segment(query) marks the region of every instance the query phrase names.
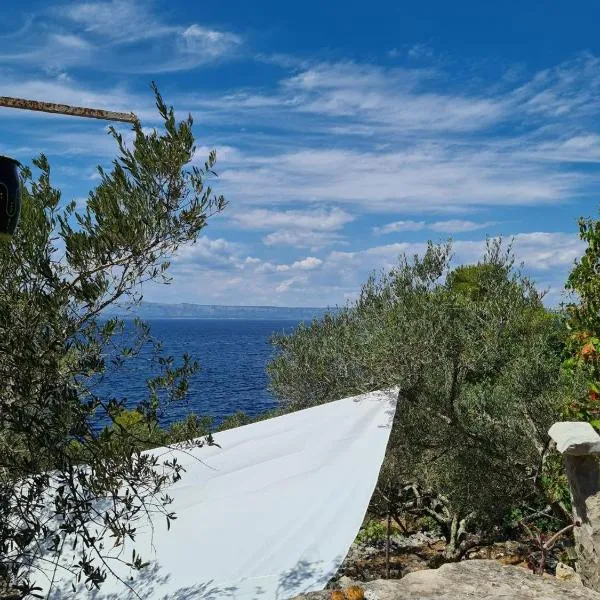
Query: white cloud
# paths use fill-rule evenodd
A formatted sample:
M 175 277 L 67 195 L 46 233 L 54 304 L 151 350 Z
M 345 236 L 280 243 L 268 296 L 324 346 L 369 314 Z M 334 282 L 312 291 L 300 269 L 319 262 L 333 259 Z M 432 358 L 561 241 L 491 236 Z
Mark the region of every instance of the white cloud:
M 173 262 L 174 283 L 167 288 L 154 286 L 145 290 L 145 297 L 149 300 L 195 302 L 200 303 L 249 304 L 320 306 L 333 305 L 355 297 L 364 281 L 373 270 L 389 269 L 397 264 L 399 255 L 404 253 L 410 257 L 415 254 L 422 255 L 426 249 L 426 242 L 395 243 L 342 252 L 333 250 L 323 257 L 309 256 L 287 263 L 276 263 L 246 255 L 244 246 L 220 238 L 212 239 L 204 237 L 194 248 L 181 250 L 182 256 Z M 516 233 L 513 246 L 517 263 L 524 260 L 526 272 L 539 282 L 538 289 L 550 287 L 549 302 L 555 303 L 559 300 L 566 276 L 574 259 L 581 255 L 584 246 L 577 235 L 561 232 Z M 482 259 L 485 251 L 486 239 L 471 239 L 453 243 L 454 265 L 474 263 Z
M 588 53 L 584 53 L 577 58 L 560 64 L 555 67 L 540 71 L 531 79 L 515 90 L 512 95 L 515 103 L 531 117 L 566 120 L 574 121 L 584 116 L 596 115 L 600 106 L 600 59 Z
M 569 117 L 566 131 L 559 128 L 553 116 L 551 128 L 537 119 L 528 119 L 532 126 L 524 133 L 496 134 L 494 127 L 531 114 L 530 101 L 546 89 L 554 98 L 566 95 L 572 109 L 582 110 L 589 91 L 566 90 L 567 72 L 572 69 L 571 79 L 583 87 L 585 74 L 594 90 L 600 79 L 600 64 L 594 59 L 582 59 L 525 83 L 493 94 L 482 89 L 458 97 L 452 90 L 434 94 L 445 107 L 446 116 L 464 103 L 467 125 L 448 120 L 440 127 L 440 111 L 431 107 L 432 93 L 421 88 L 425 82 L 431 87 L 442 75 L 433 69 L 393 69 L 352 63 L 317 64 L 283 80 L 278 92 L 266 96 L 235 90 L 222 97 L 196 98 L 184 95 L 174 98 L 175 107 L 201 110 L 203 122 L 219 123 L 236 115 L 247 125 L 281 127 L 281 133 L 253 138 L 251 133 L 234 133 L 239 146 L 223 143 L 218 148 L 220 180 L 218 186 L 240 205 L 239 214 L 231 217 L 242 228 L 259 227 L 262 219 L 266 245 L 292 245 L 314 249 L 346 241 L 338 232 L 362 211 L 397 213 L 465 214 L 483 207 L 552 204 L 562 202 L 597 184 L 597 175 L 590 171 L 581 172 L 573 162 L 600 162 L 600 133 L 576 131 Z M 6 81 L 6 93 L 136 112 L 144 119 L 157 118 L 150 94 L 138 95 L 117 87 L 99 91 L 87 89 L 71 80 L 28 80 L 20 78 Z M 67 134 L 75 153 L 97 154 L 104 147 L 106 157 L 115 153 L 109 139 L 98 145 L 85 135 L 70 132 L 53 136 L 46 141 L 65 147 Z M 364 87 L 380 98 L 372 108 L 351 108 L 349 115 L 340 115 L 329 105 L 330 93 L 343 98 L 365 98 Z M 338 205 L 304 227 L 306 207 L 317 204 Z M 477 106 L 482 102 L 494 105 L 492 120 L 478 119 Z M 381 105 L 402 106 L 410 123 L 404 128 L 404 117 L 384 111 Z M 269 218 L 262 207 L 247 217 L 242 214 L 248 206 L 271 206 Z M 184 30 L 211 37 L 202 27 L 190 26 Z M 150 20 L 148 30 L 159 36 L 161 25 Z M 298 135 L 293 152 L 283 139 Z M 301 130 L 310 131 L 312 147 L 302 136 Z M 204 160 L 206 153 L 202 147 L 195 162 Z M 361 132 L 370 132 L 374 142 L 367 142 Z M 347 133 L 332 137 L 331 131 Z
M 420 86 L 424 81 L 431 82 L 438 75 L 435 71 L 426 69 L 385 69 L 370 65 L 360 65 L 353 63 L 338 63 L 317 65 L 285 81 L 283 88 L 295 95 L 303 95 L 297 103 L 297 110 L 327 115 L 331 117 L 358 117 L 375 125 L 384 125 L 388 130 L 417 131 L 472 131 L 497 122 L 505 115 L 507 108 L 504 102 L 485 96 L 472 96 L 456 93 L 443 94 L 427 91 Z
M 58 45 L 63 47 L 66 49 L 75 50 L 79 52 L 88 50 L 92 46 L 86 40 L 76 35 L 69 35 L 57 34 L 50 34 L 50 39 Z
M 289 291 L 294 286 L 301 286 L 307 283 L 308 278 L 303 276 L 295 276 L 280 283 L 274 290 L 278 293 L 285 293 Z
M 483 253 L 485 228 L 495 225 L 518 224 L 520 207 L 529 206 L 528 219 L 540 219 L 556 205 L 586 199 L 599 183 L 596 163 L 600 163 L 600 126 L 596 117 L 600 109 L 600 61 L 586 56 L 527 78 L 519 71 L 490 85 L 478 81 L 454 80 L 438 68 L 392 68 L 350 62 L 318 63 L 274 56 L 260 59 L 293 70 L 269 89 L 232 88 L 219 92 L 212 86 L 198 94 L 186 82 L 187 91 L 162 90 L 181 116 L 189 110 L 202 123 L 203 145 L 193 160 L 201 165 L 214 140 L 219 158 L 215 188 L 232 202 L 218 222 L 218 234 L 182 251 L 173 264 L 176 282 L 168 291 L 176 301 L 273 304 L 332 304 L 355 295 L 371 269 L 393 266 L 400 252 L 423 252 L 425 243 L 367 245 L 374 212 L 380 225 L 374 233 L 422 232 L 421 241 L 431 232 L 453 234 L 479 231 L 475 238 L 454 243 L 458 261 L 476 261 Z M 40 46 L 1 44 L 13 57 L 3 63 L 29 67 L 38 59 L 43 68 L 55 67 L 54 76 L 2 71 L 4 94 L 137 112 L 144 121 L 157 118 L 151 95 L 115 82 L 102 88 L 83 85 L 69 66 L 92 66 L 102 48 L 102 58 L 96 70 L 107 69 L 106 61 L 131 72 L 187 68 L 233 55 L 243 42 L 237 34 L 202 23 L 171 23 L 153 13 L 147 5 L 121 0 L 112 3 L 92 2 L 69 5 L 74 12 L 54 14 L 43 32 L 35 18 L 27 38 L 38 35 Z M 68 156 L 69 166 L 87 177 L 89 156 L 108 158 L 116 149 L 100 123 L 78 124 L 63 118 L 55 127 L 32 125 L 27 112 L 2 111 L 12 117 L 2 125 L 15 126 L 27 140 L 35 134 L 40 147 Z M 582 249 L 574 233 L 519 233 L 515 242 L 518 257 L 553 286 L 561 285 L 568 267 Z M 74 191 L 70 197 L 82 197 L 83 191 Z
M 559 163 L 600 163 L 600 135 L 593 133 L 582 133 L 582 134 L 562 136 L 552 140 L 535 143 L 524 144 L 523 147 L 516 151 L 515 156 L 525 160 L 552 161 Z
M 455 90 L 442 73 L 433 69 L 392 69 L 348 62 L 313 65 L 282 81 L 278 91 L 270 95 L 245 93 L 202 101 L 200 106 L 217 114 L 233 115 L 252 126 L 281 129 L 268 140 L 268 152 L 240 150 L 236 161 L 221 163 L 221 185 L 246 205 L 305 205 L 322 202 L 338 205 L 358 215 L 361 211 L 403 214 L 436 214 L 461 215 L 489 207 L 550 205 L 565 202 L 598 186 L 598 173 L 580 169 L 576 162 L 600 162 L 600 136 L 596 118 L 600 105 L 590 108 L 590 98 L 600 86 L 600 61 L 585 57 L 524 81 L 519 73 L 487 89 L 482 83 L 467 82 L 462 92 Z M 308 244 L 305 238 L 282 226 L 265 238 L 266 243 Z M 452 221 L 450 233 L 476 230 L 474 223 L 461 218 Z M 297 136 L 293 152 L 280 136 Z M 550 111 L 552 103 L 568 106 L 569 111 Z M 547 93 L 552 99 L 544 109 L 540 95 Z M 447 231 L 447 226 L 439 222 L 432 230 Z
M 292 228 L 296 230 L 300 229 L 304 231 L 336 231 L 340 229 L 347 223 L 351 222 L 355 217 L 347 212 L 338 208 L 334 208 L 330 210 L 317 209 L 311 210 L 288 210 L 284 211 L 261 209 L 240 210 L 230 216 L 237 226 L 245 229 L 260 230 L 275 228 Z
M 420 231 L 426 229 L 438 232 L 447 233 L 459 233 L 483 229 L 496 223 L 491 221 L 482 223 L 478 223 L 471 221 L 454 219 L 456 220 L 447 220 L 430 223 L 423 221 L 397 221 L 386 224 L 382 226 L 373 228 L 374 234 L 385 234 L 409 231 Z
M 575 234 L 559 233 L 535 232 L 531 233 L 523 233 L 515 236 L 515 252 L 519 260 L 523 261 L 528 268 L 541 271 L 547 271 L 552 269 L 572 266 L 575 260 L 583 254 L 585 244 Z
M 295 262 L 291 265 L 291 269 L 312 270 L 317 268 L 321 265 L 323 261 L 315 257 L 305 257 L 307 258 Z
M 396 232 L 411 231 L 420 231 L 426 227 L 425 221 L 416 221 L 409 220 L 405 221 L 397 221 L 389 223 L 380 227 L 374 227 L 373 230 L 375 234 L 387 234 Z
M 262 238 L 263 243 L 267 246 L 291 246 L 297 248 L 308 248 L 312 250 L 318 250 L 322 248 L 336 244 L 341 244 L 343 245 L 348 243 L 344 236 L 334 233 L 318 231 L 286 230 L 278 230 L 267 235 Z
M 32 16 L 29 24 L 20 37 L 12 36 L 10 42 L 0 54 L 0 60 L 5 64 L 16 64 L 31 67 L 43 66 L 51 70 L 80 67 L 91 67 L 97 70 L 112 72 L 139 73 L 171 72 L 191 69 L 231 56 L 243 42 L 239 35 L 195 23 L 181 24 L 167 23 L 151 11 L 149 4 L 135 0 L 109 0 L 96 2 L 77 2 L 49 8 Z M 36 44 L 32 47 L 31 40 L 35 36 Z M 0 46 L 3 40 L 0 36 Z
M 479 230 L 497 224 L 495 221 L 490 221 L 479 223 L 467 220 L 446 220 L 444 221 L 439 221 L 429 224 L 427 227 L 433 231 L 445 233 L 461 233 Z
M 158 38 L 174 32 L 174 28 L 164 24 L 148 10 L 148 5 L 132 0 L 110 0 L 95 2 L 75 2 L 56 7 L 50 11 L 57 17 L 60 22 L 71 22 L 78 27 L 80 31 L 100 37 L 106 40 L 111 40 L 133 42 L 150 38 Z
M 188 267 L 200 261 L 204 264 L 226 268 L 228 267 L 232 269 L 244 264 L 245 260 L 240 257 L 244 249 L 242 245 L 226 240 L 222 238 L 212 239 L 207 236 L 201 236 L 195 244 L 191 244 L 181 247 L 173 261 L 173 265 L 179 266 L 183 265 Z
M 336 207 L 328 210 L 318 209 L 309 210 L 283 210 L 253 209 L 239 210 L 229 216 L 236 226 L 242 229 L 259 231 L 272 229 L 276 229 L 263 237 L 263 243 L 268 246 L 282 245 L 293 246 L 299 248 L 319 249 L 332 244 L 345 243 L 345 237 L 336 232 L 355 219 L 354 215 Z
M 264 273 L 279 273 L 293 271 L 308 271 L 316 269 L 321 266 L 323 261 L 318 258 L 310 256 L 294 262 L 290 264 L 274 264 L 268 261 L 260 263 L 256 270 L 257 272 Z
M 546 168 L 542 163 L 526 163 L 492 144 L 486 149 L 464 146 L 456 148 L 438 143 L 408 147 L 402 150 L 378 152 L 335 149 L 300 150 L 272 157 L 248 155 L 245 164 L 233 169 L 225 165 L 220 176 L 222 187 L 248 203 L 311 203 L 317 201 L 360 207 L 365 211 L 419 213 L 452 213 L 483 206 L 518 206 L 556 203 L 569 196 L 582 185 L 590 183 L 590 175 Z
M 241 38 L 233 33 L 208 29 L 197 24 L 193 24 L 185 29 L 180 33 L 180 43 L 181 50 L 189 54 L 199 56 L 216 59 L 225 54 L 231 49 L 241 44 Z
M 418 43 L 409 48 L 407 53 L 409 58 L 414 59 L 419 59 L 432 58 L 434 54 L 433 50 L 428 44 Z
M 517 263 L 523 262 L 525 271 L 533 276 L 534 281 L 537 274 L 543 279 L 544 285 L 551 288 L 555 301 L 563 287 L 566 276 L 575 259 L 583 253 L 584 245 L 575 234 L 560 232 L 535 232 L 533 233 L 520 233 L 513 236 L 513 250 Z M 397 265 L 398 258 L 402 253 L 411 258 L 414 254 L 423 255 L 427 247 L 425 242 L 395 243 L 371 247 L 360 251 L 332 252 L 324 259 L 321 271 L 324 277 L 335 277 L 349 287 L 354 286 L 357 290 L 372 271 L 387 270 Z M 455 241 L 452 245 L 453 265 L 476 263 L 483 258 L 486 246 L 486 239 Z M 505 236 L 505 243 L 509 242 L 512 236 Z

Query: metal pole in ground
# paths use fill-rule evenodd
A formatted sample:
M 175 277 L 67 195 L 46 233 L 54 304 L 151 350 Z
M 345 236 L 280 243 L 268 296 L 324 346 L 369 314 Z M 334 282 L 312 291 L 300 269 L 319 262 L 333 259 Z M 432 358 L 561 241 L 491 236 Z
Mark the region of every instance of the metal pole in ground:
M 386 565 L 386 579 L 390 579 L 390 547 L 391 525 L 391 519 L 390 510 L 388 506 L 387 522 L 386 531 L 386 553 L 385 557 Z

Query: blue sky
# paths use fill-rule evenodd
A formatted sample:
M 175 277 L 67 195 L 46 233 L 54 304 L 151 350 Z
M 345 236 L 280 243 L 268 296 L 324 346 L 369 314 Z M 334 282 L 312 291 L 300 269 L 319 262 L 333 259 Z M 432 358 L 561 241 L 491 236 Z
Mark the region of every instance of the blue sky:
M 0 8 L 0 94 L 135 112 L 147 128 L 158 124 L 149 85 L 153 79 L 181 117 L 193 114 L 200 163 L 211 148 L 217 148 L 218 189 L 231 201 L 224 214 L 211 219 L 199 244 L 181 250 L 172 265 L 173 285 L 145 288 L 145 300 L 169 302 L 317 306 L 340 304 L 354 297 L 371 270 L 393 266 L 400 252 L 421 253 L 427 240 L 453 239 L 456 263 L 474 262 L 482 256 L 486 236 L 514 237 L 515 254 L 541 288 L 549 288 L 548 304 L 557 304 L 570 266 L 583 249 L 577 235 L 578 216 L 597 216 L 600 150 L 600 39 L 596 32 L 600 9 L 594 2 L 398 2 L 230 1 L 218 3 L 115 0 L 108 2 L 29 2 Z M 48 155 L 65 200 L 83 201 L 95 183 L 95 164 L 108 165 L 116 150 L 103 122 L 0 109 L 0 152 L 27 162 L 40 151 Z

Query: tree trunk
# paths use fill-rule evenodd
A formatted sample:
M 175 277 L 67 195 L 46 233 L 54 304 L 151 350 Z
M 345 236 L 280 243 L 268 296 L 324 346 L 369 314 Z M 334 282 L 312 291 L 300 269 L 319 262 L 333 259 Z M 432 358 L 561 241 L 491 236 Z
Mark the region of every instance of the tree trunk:
M 474 512 L 460 520 L 456 514 L 453 517 L 450 526 L 450 534 L 447 540 L 447 544 L 443 554 L 445 562 L 454 562 L 459 561 L 467 550 L 475 544 L 468 544 L 466 537 L 467 533 L 466 529 L 469 521 L 474 517 Z

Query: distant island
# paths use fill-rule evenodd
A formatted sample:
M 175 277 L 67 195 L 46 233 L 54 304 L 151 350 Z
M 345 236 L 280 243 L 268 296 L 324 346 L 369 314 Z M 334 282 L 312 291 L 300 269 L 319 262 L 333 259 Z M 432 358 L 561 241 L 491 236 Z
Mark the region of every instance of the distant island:
M 290 307 L 268 306 L 239 306 L 217 305 L 203 305 L 188 303 L 169 304 L 165 303 L 144 302 L 128 309 L 115 307 L 105 313 L 108 316 L 113 316 L 148 319 L 188 318 L 201 319 L 242 319 L 265 320 L 309 320 L 321 318 L 324 314 L 337 312 L 337 307 L 326 308 L 322 307 Z

